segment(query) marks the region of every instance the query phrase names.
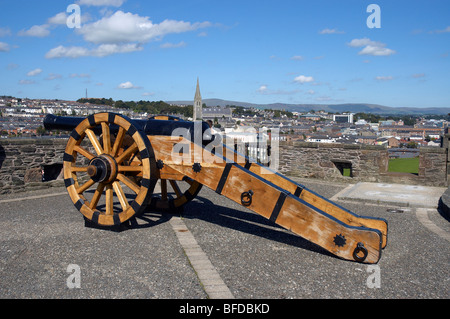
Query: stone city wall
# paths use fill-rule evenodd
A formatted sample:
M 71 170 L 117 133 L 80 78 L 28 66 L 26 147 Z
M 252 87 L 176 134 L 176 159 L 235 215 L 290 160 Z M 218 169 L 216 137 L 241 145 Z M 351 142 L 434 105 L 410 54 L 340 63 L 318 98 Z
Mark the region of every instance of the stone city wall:
M 55 186 L 60 186 L 64 185 L 62 177 L 52 176 L 52 181 L 43 183 L 43 174 L 44 168 L 47 172 L 47 176 L 52 169 L 54 174 L 59 174 L 62 163 L 62 155 L 64 152 L 67 140 L 63 139 L 5 139 L 0 141 L 0 194 L 5 194 L 45 188 Z
M 443 187 L 448 186 L 447 170 L 448 150 L 444 148 L 432 147 L 420 147 L 419 164 L 419 175 L 404 173 L 394 173 L 388 172 L 389 157 L 387 147 L 381 146 L 334 144 L 295 142 L 280 142 L 279 150 L 280 156 L 279 171 L 283 174 L 303 178 L 314 178 L 332 181 L 340 181 L 349 183 L 358 182 L 370 182 L 393 183 Z
M 385 147 L 377 146 L 309 143 L 299 142 L 280 142 L 279 149 L 279 172 L 288 176 L 306 178 L 313 178 L 332 181 L 340 181 L 348 183 L 359 182 L 373 182 L 396 183 L 431 186 L 448 186 L 447 170 L 448 150 L 444 148 L 424 147 L 420 148 L 420 155 L 419 174 L 388 173 L 388 153 Z M 0 195 L 64 185 L 62 174 L 63 155 L 67 140 L 63 139 L 1 139 L 0 144 Z
M 315 178 L 333 181 L 355 181 L 378 182 L 380 173 L 387 172 L 389 159 L 387 149 L 381 146 L 348 145 L 344 144 L 309 143 L 303 142 L 280 142 L 280 156 L 279 171 L 286 175 L 304 178 Z

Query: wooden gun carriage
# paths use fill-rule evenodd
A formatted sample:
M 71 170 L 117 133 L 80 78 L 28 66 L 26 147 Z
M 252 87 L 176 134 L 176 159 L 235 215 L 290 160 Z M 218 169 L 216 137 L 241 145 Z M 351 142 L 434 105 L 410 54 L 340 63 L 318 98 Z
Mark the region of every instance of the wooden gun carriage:
M 228 147 L 219 140 L 215 140 L 207 123 L 184 121 L 167 116 L 159 116 L 146 120 L 135 120 L 116 113 L 98 113 L 85 118 L 47 116 L 44 120 L 45 129 L 72 131 L 65 150 L 63 167 L 65 186 L 74 205 L 88 221 L 101 226 L 116 226 L 125 223 L 148 207 L 158 210 L 179 209 L 195 198 L 203 185 L 302 237 L 322 247 L 340 258 L 365 263 L 377 263 L 387 242 L 387 221 L 380 218 L 359 216 L 265 166 L 258 163 Z M 159 194 L 154 193 L 157 182 L 161 189 Z

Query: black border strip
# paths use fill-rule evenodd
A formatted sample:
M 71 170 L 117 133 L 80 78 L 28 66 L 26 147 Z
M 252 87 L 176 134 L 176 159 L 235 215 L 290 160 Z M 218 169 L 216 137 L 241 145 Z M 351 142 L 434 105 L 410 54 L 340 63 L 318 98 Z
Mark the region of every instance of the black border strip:
M 294 196 L 299 197 L 301 194 L 303 190 L 303 188 L 302 188 L 298 186 L 297 186 L 296 190 L 294 194 Z
M 95 115 L 91 115 L 88 117 L 88 121 L 91 127 L 92 127 L 96 126 L 95 117 Z
M 132 125 L 134 124 L 130 123 L 131 124 L 127 132 L 131 137 L 137 132 L 137 129 Z
M 113 216 L 113 221 L 115 226 L 119 226 L 121 224 L 120 217 L 118 213 L 114 213 Z
M 76 209 L 80 211 L 85 202 L 83 201 L 85 200 L 80 199 L 75 203 L 75 207 L 78 208 Z
M 111 123 L 115 123 L 115 119 L 116 115 L 117 114 L 108 112 L 108 122 Z
M 63 157 L 63 161 L 66 162 L 73 162 L 74 159 L 73 156 L 67 153 L 64 153 Z
M 274 208 L 270 217 L 270 219 L 272 222 L 276 222 L 276 218 L 277 219 L 282 207 L 283 207 L 285 200 L 288 195 L 288 193 L 283 191 L 280 194 L 280 195 Z
M 221 194 L 224 186 L 226 182 L 228 176 L 230 172 L 231 168 L 233 164 L 231 163 L 227 163 L 225 167 L 222 175 L 217 186 L 216 191 L 217 194 Z
M 77 141 L 79 141 L 81 137 L 75 129 L 74 129 L 71 134 L 70 136 Z
M 98 210 L 94 210 L 91 221 L 96 224 L 98 224 L 100 213 Z
M 139 213 L 142 206 L 140 205 L 135 201 L 133 201 L 131 205 L 132 208 L 137 215 Z
M 75 184 L 75 182 L 73 178 L 67 178 L 69 179 L 64 179 L 64 183 L 66 188 L 71 186 Z

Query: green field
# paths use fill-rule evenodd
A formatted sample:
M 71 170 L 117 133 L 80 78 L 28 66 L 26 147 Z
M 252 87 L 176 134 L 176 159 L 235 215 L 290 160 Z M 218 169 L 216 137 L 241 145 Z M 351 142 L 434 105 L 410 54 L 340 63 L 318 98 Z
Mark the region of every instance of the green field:
M 419 158 L 417 157 L 415 158 L 406 158 L 390 159 L 389 162 L 389 166 L 388 171 L 391 172 L 400 172 L 407 173 L 418 174 L 419 166 Z

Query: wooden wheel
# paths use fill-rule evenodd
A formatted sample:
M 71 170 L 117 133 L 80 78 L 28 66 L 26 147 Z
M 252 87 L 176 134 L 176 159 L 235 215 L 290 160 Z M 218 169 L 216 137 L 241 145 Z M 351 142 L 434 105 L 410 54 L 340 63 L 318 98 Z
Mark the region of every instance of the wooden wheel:
M 151 200 L 149 205 L 151 209 L 163 211 L 168 211 L 180 208 L 194 199 L 198 195 L 203 185 L 191 179 L 186 176 L 182 181 L 163 179 L 159 179 L 160 193 L 153 193 Z M 149 118 L 151 119 L 160 120 L 181 121 L 181 119 L 177 117 L 169 115 L 157 115 Z
M 71 134 L 64 155 L 64 174 L 65 184 L 71 199 L 77 209 L 83 214 L 85 218 L 101 226 L 121 225 L 143 209 L 153 191 L 156 181 L 156 165 L 152 148 L 149 139 L 126 117 L 118 114 L 106 113 L 101 113 L 90 116 L 80 123 Z
M 169 180 L 165 179 L 159 179 L 160 183 L 161 193 L 153 193 L 150 203 L 150 208 L 157 210 L 162 210 L 164 211 L 178 209 L 191 201 L 197 196 L 201 189 L 203 185 L 193 180 L 186 176 L 182 181 Z M 168 187 L 170 185 L 172 192 L 171 193 Z

